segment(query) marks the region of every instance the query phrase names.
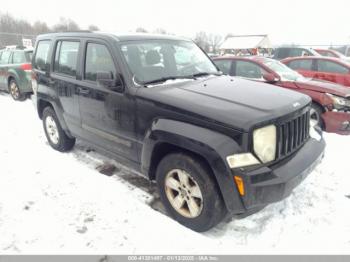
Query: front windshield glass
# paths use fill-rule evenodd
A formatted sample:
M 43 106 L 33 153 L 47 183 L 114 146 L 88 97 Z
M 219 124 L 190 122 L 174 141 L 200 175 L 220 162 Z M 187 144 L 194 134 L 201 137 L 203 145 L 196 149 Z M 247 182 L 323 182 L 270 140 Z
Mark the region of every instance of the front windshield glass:
M 303 76 L 301 75 L 297 72 L 291 69 L 285 65 L 278 61 L 274 60 L 265 60 L 263 63 L 269 68 L 280 76 L 282 81 L 283 80 L 294 81 L 303 79 Z
M 219 73 L 217 69 L 208 57 L 203 52 L 200 48 L 192 42 L 183 40 L 141 40 L 137 41 L 132 41 L 121 44 L 121 50 L 132 73 L 136 82 L 143 84 L 171 79 L 189 78 L 196 75 L 217 74 Z

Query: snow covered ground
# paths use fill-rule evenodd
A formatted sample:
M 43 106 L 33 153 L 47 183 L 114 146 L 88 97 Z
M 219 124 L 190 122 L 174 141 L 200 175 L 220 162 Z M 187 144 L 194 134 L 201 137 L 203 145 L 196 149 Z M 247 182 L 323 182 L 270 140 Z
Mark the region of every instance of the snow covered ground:
M 350 186 L 349 159 L 350 138 L 331 134 L 324 134 L 327 144 L 326 157 L 313 173 L 286 200 L 269 206 L 258 213 L 247 218 L 224 223 L 204 234 L 199 234 L 187 229 L 157 210 L 161 209 L 154 185 L 117 163 L 79 143 L 72 152 L 63 154 L 52 150 L 46 141 L 40 121 L 30 100 L 23 102 L 15 102 L 6 94 L 0 92 L 0 254 L 75 254 L 88 253 L 129 254 L 133 253 L 154 254 L 175 253 L 188 254 L 262 254 L 267 253 L 286 254 L 350 254 Z M 95 168 L 105 162 L 112 163 L 119 168 L 111 178 L 100 173 Z

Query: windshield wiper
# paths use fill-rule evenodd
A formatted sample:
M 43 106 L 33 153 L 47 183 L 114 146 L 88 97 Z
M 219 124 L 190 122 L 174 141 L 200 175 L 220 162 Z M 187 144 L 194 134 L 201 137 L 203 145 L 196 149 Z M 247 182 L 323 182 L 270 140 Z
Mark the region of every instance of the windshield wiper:
M 200 73 L 196 73 L 189 76 L 187 77 L 190 77 L 194 79 L 198 78 L 199 77 L 213 75 L 220 76 L 223 74 L 218 72 L 217 73 L 209 72 L 198 72 Z
M 164 82 L 168 80 L 183 79 L 195 79 L 199 77 L 211 75 L 214 75 L 219 76 L 223 74 L 219 73 L 214 73 L 204 72 L 201 72 L 190 75 L 184 76 L 169 76 L 156 79 L 144 82 L 141 83 L 145 86 L 147 86 L 153 84 L 160 83 Z
M 168 77 L 163 77 L 161 78 L 148 81 L 141 83 L 146 86 L 152 84 L 160 83 L 164 82 L 168 80 L 183 79 L 191 79 L 194 77 L 188 76 L 166 76 Z

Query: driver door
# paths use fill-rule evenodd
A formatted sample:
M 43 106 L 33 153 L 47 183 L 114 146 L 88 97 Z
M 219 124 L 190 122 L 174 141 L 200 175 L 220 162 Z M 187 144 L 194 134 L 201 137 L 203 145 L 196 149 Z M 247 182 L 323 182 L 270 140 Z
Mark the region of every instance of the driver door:
M 112 74 L 115 80 L 118 73 L 116 60 L 112 55 L 111 49 L 106 42 L 93 40 L 85 42 L 84 47 L 82 69 L 82 80 L 78 86 L 79 102 L 83 135 L 85 138 L 97 145 L 130 160 L 137 161 L 137 147 L 135 133 L 135 104 L 125 91 L 115 91 L 105 86 L 97 81 L 97 73 L 100 72 Z

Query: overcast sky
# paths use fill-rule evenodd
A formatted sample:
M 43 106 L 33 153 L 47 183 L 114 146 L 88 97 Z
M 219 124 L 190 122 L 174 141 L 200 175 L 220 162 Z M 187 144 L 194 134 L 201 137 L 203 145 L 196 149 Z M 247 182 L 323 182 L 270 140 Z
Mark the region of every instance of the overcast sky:
M 202 30 L 223 35 L 224 37 L 227 33 L 240 34 L 269 34 L 273 44 L 291 43 L 302 44 L 341 44 L 350 42 L 350 0 L 214 0 L 210 1 L 204 0 L 116 0 L 81 1 L 65 0 L 51 1 L 27 0 L 7 1 L 3 0 L 0 7 L 0 12 L 8 12 L 19 18 L 25 18 L 32 22 L 36 20 L 46 21 L 49 25 L 53 25 L 62 17 L 71 18 L 81 26 L 86 28 L 90 24 L 94 24 L 104 31 L 133 31 L 140 26 L 150 31 L 159 28 L 163 28 L 169 32 L 182 36 L 193 37 L 195 33 Z

